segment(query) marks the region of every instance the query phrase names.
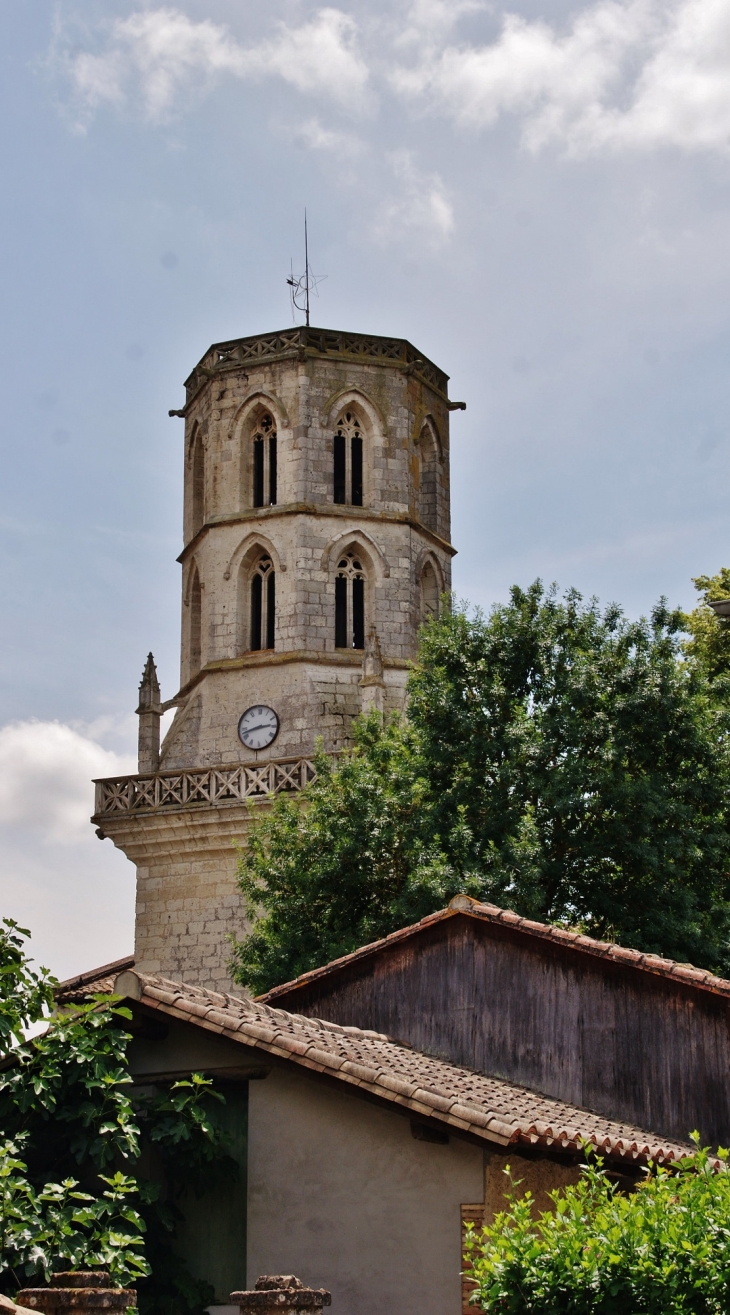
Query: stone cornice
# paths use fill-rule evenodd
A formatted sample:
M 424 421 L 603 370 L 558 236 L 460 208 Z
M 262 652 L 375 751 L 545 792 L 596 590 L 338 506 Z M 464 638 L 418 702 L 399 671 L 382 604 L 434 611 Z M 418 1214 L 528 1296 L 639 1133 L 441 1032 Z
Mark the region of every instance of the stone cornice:
M 378 365 L 397 369 L 417 378 L 448 405 L 448 376 L 406 340 L 375 335 L 296 326 L 282 331 L 251 336 L 212 345 L 201 359 L 185 382 L 186 400 L 185 407 L 170 414 L 185 415 L 192 403 L 210 380 L 230 371 L 281 360 L 305 361 L 313 358 L 342 360 L 363 365 Z
M 298 502 L 259 508 L 250 508 L 243 512 L 213 517 L 205 523 L 185 546 L 176 560 L 182 564 L 212 529 L 237 524 L 253 524 L 283 516 L 302 515 L 406 525 L 417 531 L 429 542 L 453 558 L 458 551 L 448 542 L 429 529 L 416 518 L 406 513 L 384 511 L 378 512 L 371 509 L 335 504 L 322 505 L 305 502 Z
M 229 659 L 221 659 L 207 663 L 169 700 L 163 705 L 165 710 L 184 703 L 206 676 L 240 669 L 279 666 L 295 663 L 315 664 L 328 667 L 346 667 L 362 669 L 362 650 L 325 652 L 314 650 L 301 650 L 283 651 L 264 649 Z M 408 661 L 383 657 L 383 665 L 386 669 L 409 671 L 412 664 Z

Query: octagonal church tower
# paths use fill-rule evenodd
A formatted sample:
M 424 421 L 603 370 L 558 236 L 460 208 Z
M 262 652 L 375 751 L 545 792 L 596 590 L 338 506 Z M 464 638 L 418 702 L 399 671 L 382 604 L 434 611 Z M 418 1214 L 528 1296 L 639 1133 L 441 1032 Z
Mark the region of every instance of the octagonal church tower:
M 218 989 L 228 989 L 229 932 L 246 930 L 236 885 L 236 842 L 245 834 L 252 798 L 264 806 L 273 791 L 299 789 L 312 778 L 315 742 L 334 753 L 348 744 L 353 716 L 374 707 L 385 713 L 404 707 L 408 665 L 416 653 L 418 627 L 450 586 L 449 410 L 448 377 L 405 340 L 301 327 L 212 345 L 186 382 L 185 427 L 185 477 L 180 690 L 163 701 L 150 655 L 140 688 L 140 775 L 98 782 L 94 822 L 137 866 L 136 962 L 139 968 Z M 174 705 L 175 717 L 161 747 L 159 729 L 161 713 Z

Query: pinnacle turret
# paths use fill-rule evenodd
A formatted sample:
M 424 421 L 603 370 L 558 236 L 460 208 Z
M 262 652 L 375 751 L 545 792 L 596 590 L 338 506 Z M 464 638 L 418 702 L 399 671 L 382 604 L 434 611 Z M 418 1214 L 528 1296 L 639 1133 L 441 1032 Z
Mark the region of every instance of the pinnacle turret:
M 149 711 L 158 707 L 160 703 L 160 688 L 155 664 L 152 652 L 150 652 L 147 658 L 139 688 L 139 700 L 138 713 Z
M 150 651 L 147 658 L 139 688 L 139 703 L 136 712 L 139 717 L 138 754 L 138 772 L 143 773 L 152 773 L 157 771 L 159 764 L 160 736 L 160 719 L 162 715 L 160 688 L 153 656 Z

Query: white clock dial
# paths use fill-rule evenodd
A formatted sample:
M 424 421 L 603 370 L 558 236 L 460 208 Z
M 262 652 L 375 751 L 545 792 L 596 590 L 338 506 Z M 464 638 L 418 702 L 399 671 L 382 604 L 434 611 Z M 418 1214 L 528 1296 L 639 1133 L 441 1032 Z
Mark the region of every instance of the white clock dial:
M 246 710 L 239 719 L 238 730 L 239 738 L 248 749 L 259 750 L 268 747 L 275 739 L 279 729 L 279 720 L 276 712 L 271 708 L 265 705 L 254 705 Z

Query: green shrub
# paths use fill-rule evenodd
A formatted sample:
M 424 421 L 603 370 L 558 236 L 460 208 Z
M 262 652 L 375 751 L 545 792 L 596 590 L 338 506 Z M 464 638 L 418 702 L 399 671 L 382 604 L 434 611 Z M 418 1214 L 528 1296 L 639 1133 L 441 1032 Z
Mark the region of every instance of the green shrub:
M 578 1184 L 549 1194 L 554 1208 L 533 1219 L 534 1200 L 529 1192 L 518 1199 L 509 1166 L 505 1171 L 512 1183 L 509 1208 L 479 1233 L 471 1229 L 467 1241 L 467 1273 L 477 1284 L 471 1300 L 478 1309 L 507 1315 L 725 1315 L 730 1309 L 730 1177 L 725 1150 L 713 1158 L 706 1149 L 699 1150 L 673 1170 L 660 1168 L 648 1173 L 636 1190 L 623 1192 L 590 1154 Z
M 213 1285 L 192 1275 L 177 1249 L 177 1232 L 183 1217 L 178 1204 L 185 1189 L 211 1190 L 238 1170 L 228 1151 L 228 1138 L 214 1117 L 224 1098 L 205 1077 L 194 1073 L 190 1079 L 135 1092 L 127 1060 L 132 1014 L 117 998 L 102 994 L 50 1016 L 55 982 L 45 970 L 35 971 L 24 949 L 27 931 L 8 919 L 0 923 L 0 1292 L 15 1293 L 19 1287 L 41 1283 L 59 1269 L 104 1267 L 118 1284 L 139 1283 L 139 1315 L 201 1315 L 214 1296 Z M 45 1019 L 45 1031 L 27 1040 L 28 1031 Z M 154 1177 L 141 1170 L 155 1166 Z

